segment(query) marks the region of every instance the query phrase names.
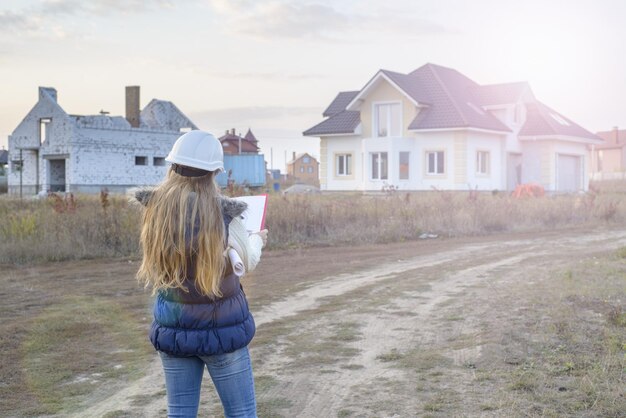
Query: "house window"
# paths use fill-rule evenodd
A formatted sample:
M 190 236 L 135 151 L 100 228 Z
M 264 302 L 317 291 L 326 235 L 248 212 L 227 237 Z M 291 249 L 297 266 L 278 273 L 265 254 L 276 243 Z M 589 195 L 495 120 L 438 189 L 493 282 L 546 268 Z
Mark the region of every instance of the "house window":
M 136 156 L 135 159 L 135 165 L 140 166 L 146 166 L 147 164 L 147 157 L 145 156 Z
M 11 161 L 11 172 L 14 173 L 19 173 L 21 170 L 22 172 L 22 165 L 23 165 L 21 160 L 15 160 Z
M 305 169 L 302 165 L 300 168 L 300 173 L 304 173 L 305 171 Z
M 401 135 L 401 107 L 400 103 L 390 103 L 388 104 L 378 104 L 374 106 L 374 115 L 375 127 L 374 131 L 377 137 L 396 137 Z
M 309 164 L 310 162 L 310 157 L 308 156 L 304 156 L 303 159 L 303 163 L 305 164 Z
M 41 118 L 40 121 L 39 127 L 40 145 L 44 144 L 46 141 L 48 136 L 49 128 L 49 123 L 50 125 L 52 119 L 50 118 Z
M 352 161 L 352 154 L 340 154 L 336 156 L 336 176 L 347 176 L 352 174 L 352 167 L 351 169 Z
M 371 153 L 371 180 L 388 180 L 388 152 L 380 152 L 378 153 Z
M 308 168 L 307 166 L 307 172 L 310 174 L 314 172 L 313 167 L 309 166 Z
M 163 157 L 154 157 L 153 160 L 153 165 L 156 166 L 165 166 L 165 158 Z
M 409 157 L 410 153 L 408 152 L 400 152 L 399 155 L 399 179 L 402 180 L 408 180 L 409 178 Z
M 445 155 L 444 151 L 430 151 L 426 152 L 426 156 L 427 162 L 426 161 L 427 169 L 427 174 L 432 175 L 441 174 L 445 173 L 444 159 L 444 155 Z
M 477 151 L 476 156 L 476 174 L 487 175 L 489 174 L 489 151 Z

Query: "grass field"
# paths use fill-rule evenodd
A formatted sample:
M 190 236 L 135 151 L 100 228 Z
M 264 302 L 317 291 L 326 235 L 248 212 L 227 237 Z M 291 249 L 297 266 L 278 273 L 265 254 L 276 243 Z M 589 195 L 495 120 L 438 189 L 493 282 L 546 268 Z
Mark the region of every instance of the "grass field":
M 243 281 L 259 327 L 251 346 L 260 416 L 597 416 L 620 417 L 626 407 L 626 230 L 578 229 L 537 233 L 328 248 L 277 250 L 266 253 L 258 271 Z M 0 274 L 1 315 L 9 320 L 0 322 L 0 409 L 10 416 L 155 416 L 164 414 L 164 389 L 160 369 L 146 335 L 150 319 L 150 297 L 133 279 L 138 264 L 130 258 L 45 263 L 20 268 L 5 266 Z M 219 403 L 207 380 L 203 392 L 201 416 L 219 415 Z
M 540 198 L 515 199 L 506 193 L 472 193 L 440 191 L 367 195 L 356 193 L 309 195 L 270 195 L 266 224 L 271 231 L 268 245 L 269 249 L 407 241 L 416 239 L 425 232 L 447 237 L 474 236 L 506 232 L 541 230 L 577 226 L 591 226 L 620 225 L 626 223 L 626 182 L 618 183 L 603 183 L 584 194 L 545 196 Z M 135 205 L 129 204 L 126 197 L 105 194 L 100 196 L 81 195 L 74 198 L 63 198 L 56 196 L 41 200 L 4 198 L 0 201 L 0 263 L 32 264 L 37 262 L 110 257 L 138 257 L 139 250 L 140 209 Z

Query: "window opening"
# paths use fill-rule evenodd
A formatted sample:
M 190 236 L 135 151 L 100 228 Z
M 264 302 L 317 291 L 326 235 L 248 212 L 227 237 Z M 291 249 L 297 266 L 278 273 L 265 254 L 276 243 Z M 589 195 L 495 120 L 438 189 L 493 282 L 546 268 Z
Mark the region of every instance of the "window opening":
M 39 127 L 40 145 L 42 145 L 47 141 L 49 132 L 49 123 L 50 125 L 52 119 L 50 118 L 41 118 L 40 121 Z
M 402 180 L 408 180 L 409 178 L 409 159 L 410 153 L 408 152 L 400 152 L 399 155 L 399 179 Z
M 391 136 L 396 137 L 401 135 L 401 107 L 399 103 L 391 103 L 389 104 L 379 104 L 375 105 L 375 116 L 376 124 L 375 131 L 377 137 L 387 137 Z
M 444 151 L 433 151 L 431 152 L 427 152 L 427 173 L 432 175 L 437 174 L 445 174 L 444 159 Z
M 377 153 L 371 153 L 371 178 L 374 180 L 388 180 L 388 152 L 379 152 Z
M 478 151 L 476 155 L 476 170 L 477 174 L 489 174 L 489 152 L 487 151 Z
M 338 154 L 336 160 L 336 165 L 337 169 L 336 174 L 339 176 L 344 176 L 351 175 L 352 170 L 351 167 L 352 154 Z

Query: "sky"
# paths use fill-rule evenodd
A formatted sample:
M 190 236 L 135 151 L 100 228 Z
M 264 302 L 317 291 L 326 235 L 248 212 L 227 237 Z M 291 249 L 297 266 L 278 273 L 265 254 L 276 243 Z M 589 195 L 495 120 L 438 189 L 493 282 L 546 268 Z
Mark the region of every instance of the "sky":
M 284 170 L 285 155 L 289 161 L 293 152 L 319 155 L 319 138 L 302 137 L 302 132 L 322 120 L 322 113 L 339 91 L 360 90 L 379 69 L 407 73 L 429 62 L 454 68 L 480 84 L 529 81 L 536 98 L 593 132 L 626 126 L 626 2 L 619 0 L 440 0 L 436 1 L 402 0 L 3 0 L 0 4 L 0 146 L 7 146 L 7 137 L 37 101 L 37 86 L 56 87 L 60 105 L 70 114 L 96 114 L 104 109 L 114 115 L 124 115 L 124 86 L 141 85 L 141 107 L 154 98 L 172 101 L 201 128 L 219 136 L 232 127 L 243 134 L 251 127 L 270 166 Z

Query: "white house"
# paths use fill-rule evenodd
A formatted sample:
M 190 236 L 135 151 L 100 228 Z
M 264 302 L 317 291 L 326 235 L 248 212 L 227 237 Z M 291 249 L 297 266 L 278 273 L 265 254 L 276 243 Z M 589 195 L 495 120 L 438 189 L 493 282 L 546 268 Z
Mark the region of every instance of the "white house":
M 39 100 L 9 137 L 9 164 L 8 191 L 12 194 L 35 194 L 40 191 L 97 192 L 106 187 L 111 191 L 123 191 L 130 186 L 155 184 L 162 180 L 166 171 L 165 157 L 178 137 L 185 131 L 198 128 L 170 101 L 153 99 L 140 111 L 140 90 L 138 86 L 126 87 L 126 118 L 119 116 L 109 116 L 105 111 L 98 115 L 74 115 L 66 113 L 57 100 L 57 91 L 53 88 L 39 87 Z
M 479 85 L 456 70 L 432 64 L 427 64 L 406 75 L 381 69 L 360 91 L 340 92 L 323 113 L 325 120 L 305 131 L 303 135 L 320 137 L 320 182 L 322 190 L 380 190 L 386 186 L 394 186 L 402 190 L 429 190 L 433 187 L 444 190 L 511 190 L 520 183 L 537 183 L 549 191 L 571 191 L 584 190 L 588 187 L 591 144 L 602 143 L 598 137 L 536 99 L 527 83 L 523 82 L 491 85 Z

